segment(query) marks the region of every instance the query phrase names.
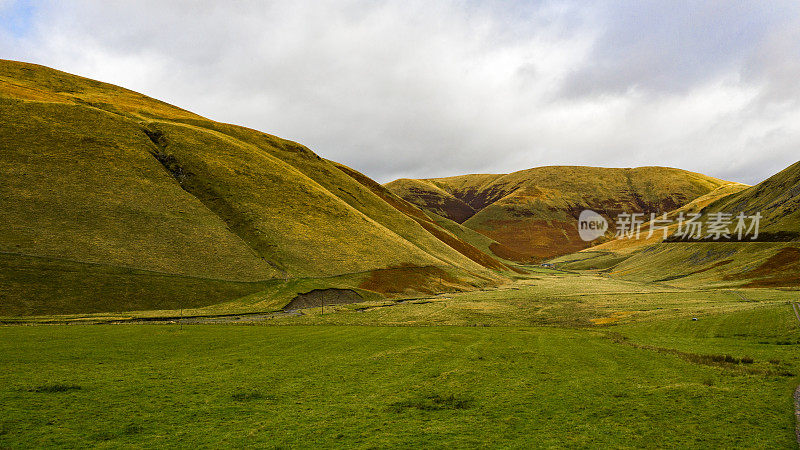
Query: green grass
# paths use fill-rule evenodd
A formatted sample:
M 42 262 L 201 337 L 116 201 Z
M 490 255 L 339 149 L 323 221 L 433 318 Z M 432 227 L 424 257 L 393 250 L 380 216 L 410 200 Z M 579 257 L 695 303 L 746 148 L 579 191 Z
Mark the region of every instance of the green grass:
M 184 326 L 133 325 L 129 326 L 11 327 L 0 328 L 0 362 L 5 369 L 0 376 L 0 446 L 249 446 L 328 447 L 345 445 L 358 447 L 417 446 L 702 446 L 791 447 L 794 439 L 790 394 L 797 378 L 694 363 L 675 355 L 621 344 L 598 331 L 545 328 Z M 732 338 L 724 346 L 690 334 L 684 344 L 708 351 L 750 349 Z M 781 365 L 796 372 L 798 362 L 785 351 Z M 653 339 L 653 334 L 631 329 L 633 339 Z M 770 351 L 784 347 L 765 344 Z
M 797 227 L 800 222 L 800 160 L 759 184 L 748 189 L 723 197 L 704 208 L 703 213 L 707 215 L 714 212 L 721 212 L 736 215 L 741 212 L 751 215 L 757 212 L 762 214 L 760 226 L 760 239 L 788 241 L 800 239 L 800 232 Z
M 615 278 L 641 282 L 652 282 L 690 289 L 700 286 L 711 288 L 733 287 L 742 285 L 779 287 L 794 289 L 800 287 L 798 276 L 798 261 L 792 256 L 800 246 L 797 242 L 676 242 L 651 244 L 627 254 L 608 251 L 584 251 L 560 257 L 551 261 L 559 268 L 569 270 L 592 270 Z
M 506 287 L 398 301 L 371 299 L 363 303 L 305 310 L 306 315 L 277 318 L 255 325 L 109 325 L 0 327 L 0 447 L 61 446 L 148 446 L 393 447 L 429 446 L 594 447 L 792 447 L 795 440 L 791 393 L 800 381 L 800 327 L 787 304 L 797 293 L 771 289 L 678 289 L 669 286 L 543 269 Z
M 327 307 L 325 316 L 319 314 L 319 308 L 308 310 L 304 316 L 279 318 L 277 322 L 285 324 L 382 325 L 410 325 L 421 326 L 446 325 L 469 326 L 537 326 L 541 325 L 592 328 L 601 325 L 616 325 L 633 322 L 649 323 L 654 320 L 673 318 L 690 319 L 699 315 L 714 314 L 731 311 L 748 311 L 778 306 L 785 307 L 787 301 L 796 300 L 797 292 L 772 289 L 730 289 L 678 288 L 667 285 L 615 279 L 603 276 L 572 273 L 547 272 L 542 271 L 503 287 L 468 292 L 441 294 L 399 303 L 395 300 L 380 300 L 363 304 L 344 305 Z
M 39 315 L 49 316 L 63 314 L 156 310 L 193 309 L 221 303 L 265 290 L 271 282 L 244 282 L 183 276 L 128 268 L 110 265 L 85 263 L 60 259 L 0 253 L 0 284 L 4 291 L 0 308 L 0 317 Z

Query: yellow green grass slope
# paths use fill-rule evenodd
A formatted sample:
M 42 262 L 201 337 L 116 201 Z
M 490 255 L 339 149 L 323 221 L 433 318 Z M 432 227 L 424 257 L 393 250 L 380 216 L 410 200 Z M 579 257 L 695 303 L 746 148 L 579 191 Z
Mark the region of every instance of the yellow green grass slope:
M 506 268 L 488 255 L 469 254 L 473 250 L 453 247 L 458 238 L 440 226 L 421 224 L 408 211 L 422 212 L 409 204 L 404 212 L 353 176 L 355 172 L 321 158 L 300 144 L 246 128 L 216 122 L 126 89 L 40 66 L 0 60 L 0 200 L 0 252 L 2 264 L 0 314 L 14 314 L 105 311 L 211 304 L 262 290 L 266 280 L 333 276 L 394 268 L 443 268 L 462 280 L 485 280 L 498 277 L 490 269 Z
M 659 167 L 643 167 L 631 169 L 566 166 L 550 166 L 530 169 L 503 175 L 482 174 L 423 180 L 398 180 L 385 186 L 410 202 L 441 215 L 443 206 L 452 204 L 451 197 L 461 201 L 476 212 L 461 223 L 495 240 L 507 250 L 494 252 L 499 256 L 519 261 L 538 260 L 576 251 L 588 247 L 577 235 L 577 217 L 583 209 L 592 209 L 608 217 L 614 217 L 621 212 L 641 212 L 645 213 L 670 211 L 714 190 L 728 182 L 711 177 L 678 169 Z M 443 192 L 437 201 L 434 195 L 438 192 Z
M 723 238 L 718 241 L 706 237 L 705 231 L 701 240 L 682 240 L 676 237 L 677 223 L 668 228 L 668 238 L 664 240 L 662 231 L 648 238 L 646 224 L 641 239 L 613 240 L 580 252 L 554 260 L 563 268 L 602 270 L 611 276 L 640 281 L 654 281 L 681 286 L 726 286 L 800 288 L 800 216 L 797 211 L 800 200 L 800 163 L 796 163 L 754 187 L 735 184 L 724 186 L 670 213 L 668 217 L 675 220 L 679 213 L 701 213 L 703 229 L 708 232 L 709 216 L 716 213 L 762 215 L 758 236 L 755 240 L 752 232 L 741 241 L 732 232 L 732 239 Z M 737 224 L 734 217 L 730 230 Z
M 767 241 L 777 241 L 800 240 L 800 160 L 777 174 L 757 185 L 745 190 L 723 197 L 703 208 L 702 213 L 706 216 L 715 213 L 727 213 L 735 216 L 741 213 L 750 216 L 758 213 L 762 215 L 758 240 Z

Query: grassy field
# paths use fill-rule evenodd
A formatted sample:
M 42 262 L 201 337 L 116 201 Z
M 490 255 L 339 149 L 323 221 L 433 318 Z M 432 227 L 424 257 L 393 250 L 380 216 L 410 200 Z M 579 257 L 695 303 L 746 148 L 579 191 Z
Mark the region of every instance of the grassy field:
M 539 269 L 529 277 L 499 289 L 434 296 L 401 302 L 379 300 L 358 304 L 307 310 L 303 316 L 286 316 L 247 325 L 156 325 L 6 326 L 0 330 L 0 447 L 59 446 L 188 446 L 257 445 L 273 447 L 503 446 L 636 447 L 691 446 L 796 447 L 792 394 L 798 383 L 800 328 L 788 304 L 798 292 L 765 289 L 695 290 Z
M 553 326 L 578 328 L 639 322 L 648 323 L 664 319 L 677 318 L 681 320 L 733 311 L 747 311 L 773 307 L 786 309 L 788 301 L 797 300 L 798 291 L 785 289 L 758 289 L 686 287 L 677 287 L 665 284 L 614 279 L 602 275 L 552 270 L 529 267 L 531 274 L 522 276 L 512 284 L 496 288 L 407 299 L 381 300 L 359 304 L 327 306 L 325 315 L 320 315 L 320 308 L 309 309 L 304 316 L 276 319 L 283 324 L 376 325 L 430 326 L 436 325 L 471 326 Z

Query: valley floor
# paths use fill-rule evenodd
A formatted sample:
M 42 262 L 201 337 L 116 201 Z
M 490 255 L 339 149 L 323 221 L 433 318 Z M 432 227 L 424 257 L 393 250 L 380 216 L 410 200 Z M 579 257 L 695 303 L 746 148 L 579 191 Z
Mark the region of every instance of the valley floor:
M 244 325 L 224 324 L 146 325 L 0 326 L 0 447 L 61 446 L 204 446 L 255 445 L 281 447 L 497 446 L 640 447 L 797 447 L 793 394 L 800 381 L 800 326 L 789 304 L 799 292 L 762 289 L 705 290 L 616 281 L 597 276 L 544 271 L 497 290 L 452 294 L 402 302 L 376 302 L 306 310 L 304 315 L 281 315 Z

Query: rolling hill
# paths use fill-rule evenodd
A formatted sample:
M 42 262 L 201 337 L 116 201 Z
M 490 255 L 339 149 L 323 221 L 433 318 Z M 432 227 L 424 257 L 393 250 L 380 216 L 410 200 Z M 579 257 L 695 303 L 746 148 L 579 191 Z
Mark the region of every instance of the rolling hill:
M 588 248 L 577 235 L 576 218 L 582 209 L 594 209 L 610 218 L 621 212 L 763 212 L 761 242 L 749 244 L 611 241 L 559 260 L 564 264 L 612 271 L 616 275 L 654 281 L 728 277 L 726 282 L 747 283 L 737 273 L 759 274 L 761 284 L 780 285 L 793 274 L 795 244 L 783 244 L 798 238 L 800 162 L 753 188 L 678 169 L 655 167 L 616 169 L 585 167 L 542 167 L 506 174 L 467 175 L 427 180 L 397 180 L 384 186 L 346 166 L 320 157 L 303 145 L 255 130 L 214 121 L 127 89 L 37 65 L 0 60 L 0 202 L 0 315 L 83 313 L 143 310 L 201 309 L 274 310 L 330 292 L 333 299 L 392 297 L 471 289 L 503 282 L 518 268 L 512 263 L 538 261 Z M 662 262 L 675 266 L 666 274 L 657 268 Z M 721 252 L 703 246 L 733 245 Z
M 639 281 L 652 281 L 681 286 L 730 286 L 800 288 L 800 161 L 755 186 L 732 184 L 721 187 L 672 212 L 667 216 L 674 220 L 680 213 L 698 213 L 702 215 L 699 221 L 705 231 L 700 239 L 677 237 L 677 222 L 669 227 L 667 240 L 655 233 L 650 239 L 643 233 L 640 239 L 612 240 L 577 253 L 555 259 L 562 268 L 602 270 L 610 276 Z M 715 240 L 707 235 L 711 219 L 717 213 L 730 214 L 734 219 L 728 227 L 731 237 Z M 750 216 L 761 214 L 758 237 L 752 231 L 740 240 L 733 231 L 737 223 L 735 217 L 740 213 Z
M 711 203 L 700 211 L 706 216 L 716 213 L 724 213 L 736 216 L 741 213 L 750 216 L 758 213 L 763 216 L 760 220 L 760 231 L 757 240 L 764 241 L 795 241 L 800 240 L 800 160 L 777 174 L 757 185 L 721 198 Z
M 443 273 L 452 289 L 496 282 L 508 268 L 427 217 L 418 209 L 358 172 L 322 158 L 300 144 L 244 127 L 216 122 L 130 90 L 37 65 L 0 60 L 0 202 L 0 314 L 39 314 L 195 307 L 228 301 L 258 292 L 282 280 L 314 279 L 349 275 L 356 290 L 362 284 L 372 292 L 388 295 L 430 290 L 429 283 L 442 283 Z
M 491 249 L 497 257 L 518 261 L 535 261 L 573 252 L 589 246 L 578 237 L 576 224 L 579 213 L 585 209 L 592 209 L 608 217 L 614 217 L 621 212 L 659 213 L 675 209 L 728 183 L 712 177 L 673 168 L 649 167 L 624 169 L 565 166 L 550 166 L 530 169 L 503 175 L 493 174 L 468 175 L 424 180 L 401 179 L 386 184 L 387 188 L 406 200 L 430 212 L 457 222 L 498 242 Z
M 641 233 L 638 238 L 624 239 L 615 239 L 611 232 L 602 238 L 594 242 L 590 249 L 594 251 L 611 251 L 624 254 L 632 252 L 647 245 L 659 243 L 663 240 L 663 229 L 654 228 L 651 236 L 650 232 L 651 224 L 648 217 L 641 228 Z M 727 183 L 706 194 L 701 196 L 681 207 L 667 213 L 667 220 L 671 222 L 668 228 L 668 235 L 674 235 L 678 228 L 678 218 L 681 213 L 687 219 L 693 214 L 699 213 L 713 202 L 749 188 L 750 186 L 739 183 Z M 609 216 L 610 221 L 615 220 Z

